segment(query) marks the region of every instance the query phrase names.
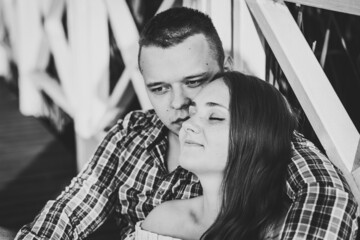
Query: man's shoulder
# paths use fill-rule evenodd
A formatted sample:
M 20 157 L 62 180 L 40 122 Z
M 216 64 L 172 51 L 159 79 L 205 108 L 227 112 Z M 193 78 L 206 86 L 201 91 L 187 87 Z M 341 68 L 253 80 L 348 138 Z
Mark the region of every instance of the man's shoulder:
M 310 141 L 306 139 L 303 135 L 298 132 L 294 132 L 293 141 L 292 140 L 293 147 L 292 156 L 292 160 L 288 167 L 290 175 L 289 182 L 293 183 L 309 185 L 313 184 L 318 185 L 333 187 L 343 190 L 349 191 L 349 187 L 345 179 L 343 174 L 340 169 L 335 166 L 328 158 L 325 154 L 324 154 Z
M 127 143 L 136 142 L 138 147 L 140 146 L 145 147 L 152 143 L 156 139 L 161 136 L 165 128 L 164 124 L 161 121 L 156 114 L 154 110 L 137 110 L 128 113 L 124 118 L 118 120 L 114 126 L 108 131 L 104 139 L 108 142 L 122 142 L 122 146 L 127 146 Z
M 149 110 L 137 110 L 129 112 L 124 118 L 118 120 L 115 127 L 119 130 L 134 131 L 152 131 L 155 129 L 159 129 L 163 128 L 164 125 L 158 117 L 153 109 Z
M 311 141 L 307 139 L 300 133 L 296 131 L 295 131 L 293 135 L 292 143 L 293 153 L 293 157 L 292 155 L 293 160 L 299 160 L 301 159 L 309 161 L 324 162 L 330 163 L 330 161 L 325 155 L 325 154 L 320 151 L 319 148 L 314 145 Z

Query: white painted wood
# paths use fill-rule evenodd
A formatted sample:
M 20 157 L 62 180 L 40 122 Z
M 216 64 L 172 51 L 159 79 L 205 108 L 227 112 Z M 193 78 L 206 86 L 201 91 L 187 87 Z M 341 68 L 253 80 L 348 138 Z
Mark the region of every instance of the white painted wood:
M 172 7 L 176 1 L 177 0 L 164 0 L 159 7 L 156 13 L 157 14 L 166 10 Z
M 131 15 L 130 11 L 125 1 L 111 0 L 105 0 L 106 4 L 112 29 L 118 46 L 121 51 L 125 66 L 131 73 L 131 81 L 134 87 L 136 94 L 143 109 L 148 109 L 152 108 L 151 104 L 148 97 L 145 87 L 144 81 L 141 75 L 137 66 L 138 43 L 139 35 L 134 20 Z
M 46 73 L 42 71 L 34 71 L 34 72 L 30 74 L 30 78 L 37 88 L 38 90 L 42 90 L 43 91 L 60 107 L 71 117 L 74 117 L 74 111 L 71 107 L 67 100 L 60 84 Z
M 10 52 L 11 55 L 10 58 L 17 62 L 17 52 L 18 44 L 17 42 L 18 38 L 17 34 L 18 32 L 17 27 L 18 23 L 16 6 L 16 2 L 13 0 L 2 0 L 2 8 L 4 25 L 5 25 L 8 31 L 9 35 L 10 45 L 11 45 Z
M 101 142 L 103 138 L 100 139 L 95 136 L 87 137 L 85 138 L 76 132 L 75 134 L 76 148 L 77 168 L 78 172 L 82 170 L 86 164 L 90 161 L 94 154 L 98 146 Z
M 5 11 L 3 1 L 0 1 L 0 76 L 6 79 L 10 79 L 10 50 L 9 45 L 5 44 L 6 32 L 6 28 L 4 12 Z
M 204 0 L 183 0 L 183 4 L 182 6 L 190 8 L 199 9 L 197 10 L 203 11 L 201 7 L 202 2 L 204 2 Z
M 234 17 L 233 42 L 234 50 L 233 55 L 234 65 L 234 69 L 243 72 L 256 76 L 262 79 L 265 79 L 266 58 L 264 49 L 263 44 L 263 35 L 259 36 L 260 31 L 257 31 L 255 24 L 252 18 L 248 8 L 244 0 L 234 0 Z
M 72 65 L 72 81 L 71 88 L 66 89 L 66 93 L 75 111 L 75 128 L 78 134 L 84 138 L 88 138 L 96 134 L 95 128 L 105 111 L 108 98 L 109 86 L 109 54 L 110 56 L 109 44 L 107 14 L 105 3 L 101 0 L 83 0 L 71 1 L 67 1 L 69 22 L 68 26 L 69 32 L 69 40 L 71 49 Z
M 207 12 L 211 18 L 216 29 L 222 41 L 224 50 L 226 54 L 226 55 L 230 55 L 232 38 L 231 33 L 231 1 L 224 1 L 210 0 L 208 6 L 209 10 Z
M 355 160 L 360 136 L 329 82 L 322 69 L 295 22 L 292 16 L 284 3 L 280 1 L 254 0 L 246 0 L 249 7 L 274 53 L 293 89 L 304 110 L 329 157 L 345 174 L 349 183 L 351 186 L 358 201 L 360 202 L 360 195 L 359 190 L 351 174 Z
M 43 103 L 41 96 L 29 77 L 30 72 L 37 68 L 38 64 L 37 60 L 39 51 L 42 47 L 41 43 L 42 43 L 43 34 L 40 15 L 39 1 L 37 0 L 30 1 L 24 0 L 17 1 L 16 12 L 17 23 L 16 27 L 17 35 L 16 33 L 17 38 L 15 42 L 17 46 L 17 61 L 19 73 L 19 80 L 18 84 L 19 88 L 19 108 L 22 114 L 38 116 L 42 115 Z
M 300 4 L 314 7 L 324 9 L 340 12 L 345 13 L 357 15 L 360 15 L 360 1 L 358 0 L 286 0 L 284 1 Z
M 134 89 L 129 89 L 130 85 L 130 80 L 132 72 L 127 68 L 125 68 L 112 93 L 108 100 L 105 111 L 98 123 L 95 130 L 97 132 L 101 132 L 112 123 L 117 116 L 123 115 L 126 108 L 132 101 L 135 94 Z
M 69 46 L 64 29 L 61 22 L 61 18 L 64 11 L 66 10 L 65 5 L 65 0 L 53 0 L 48 13 L 46 16 L 44 24 L 46 35 L 51 51 L 53 55 L 56 68 L 65 96 L 70 99 L 68 99 L 71 106 L 74 101 L 69 93 L 72 91 L 72 88 L 75 83 L 73 81 L 71 68 L 73 65 Z M 73 106 L 70 107 L 73 108 Z

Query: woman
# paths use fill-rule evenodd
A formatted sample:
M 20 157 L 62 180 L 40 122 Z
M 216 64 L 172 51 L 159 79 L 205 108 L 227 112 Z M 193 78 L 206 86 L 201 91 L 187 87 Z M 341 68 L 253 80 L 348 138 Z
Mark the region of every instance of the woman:
M 199 179 L 203 188 L 203 196 L 185 200 L 177 200 L 166 202 L 155 208 L 143 222 L 136 225 L 135 239 L 173 239 L 273 239 L 278 237 L 287 208 L 286 204 L 288 200 L 285 188 L 285 180 L 286 170 L 291 154 L 291 137 L 296 125 L 296 121 L 286 101 L 278 91 L 271 85 L 259 79 L 236 72 L 227 72 L 219 75 L 203 89 L 195 99 L 189 109 L 190 117 L 182 126 L 180 133 L 180 140 L 181 150 L 179 162 L 182 167 L 194 173 Z

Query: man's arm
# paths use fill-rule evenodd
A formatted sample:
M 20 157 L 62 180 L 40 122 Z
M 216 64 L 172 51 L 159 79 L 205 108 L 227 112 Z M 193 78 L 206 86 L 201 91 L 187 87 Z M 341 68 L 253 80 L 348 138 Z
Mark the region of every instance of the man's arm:
M 116 191 L 119 180 L 116 178 L 119 164 L 119 158 L 120 150 L 117 146 L 120 140 L 119 128 L 121 124 L 117 124 L 108 134 L 100 145 L 91 161 L 87 165 L 85 169 L 76 176 L 55 201 L 49 201 L 32 223 L 23 226 L 16 236 L 16 239 L 82 239 L 99 227 L 107 218 L 114 207 L 116 196 Z
M 340 171 L 311 143 L 296 133 L 293 142 L 293 154 L 292 161 L 288 167 L 288 171 L 289 175 L 287 180 L 288 194 L 292 201 L 285 223 L 281 238 L 282 239 L 355 239 L 357 231 L 358 206 L 348 184 Z

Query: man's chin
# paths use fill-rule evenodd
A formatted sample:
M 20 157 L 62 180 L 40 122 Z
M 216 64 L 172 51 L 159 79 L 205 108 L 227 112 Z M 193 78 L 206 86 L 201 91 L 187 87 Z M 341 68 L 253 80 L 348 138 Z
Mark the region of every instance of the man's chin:
M 179 136 L 179 132 L 181 128 L 181 125 L 176 124 L 172 124 L 169 128 L 168 126 L 169 131 L 173 134 L 177 136 Z

